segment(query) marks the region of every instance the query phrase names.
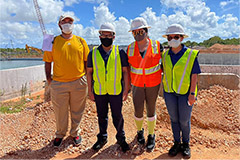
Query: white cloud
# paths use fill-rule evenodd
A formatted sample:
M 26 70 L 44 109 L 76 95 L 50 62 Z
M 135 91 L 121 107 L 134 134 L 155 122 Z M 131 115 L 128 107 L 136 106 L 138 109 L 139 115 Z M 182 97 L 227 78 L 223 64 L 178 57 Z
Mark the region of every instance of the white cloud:
M 73 4 L 77 4 L 81 2 L 94 3 L 100 4 L 101 3 L 105 3 L 103 4 L 108 5 L 109 1 L 108 3 L 108 0 L 64 0 L 65 5 L 68 6 L 72 6 Z
M 200 42 L 214 36 L 218 36 L 225 38 L 239 37 L 240 31 L 239 19 L 231 14 L 227 14 L 220 17 L 214 12 L 201 0 L 191 0 L 191 4 L 188 0 L 160 0 L 164 10 L 166 11 L 171 10 L 172 15 L 166 13 L 158 15 L 158 14 L 163 12 L 153 11 L 153 8 L 147 7 L 139 16 L 145 18 L 150 26 L 149 33 L 150 38 L 158 40 L 161 42 L 167 41 L 162 36 L 168 26 L 174 23 L 178 23 L 182 25 L 189 36 L 188 40 Z M 26 44 L 40 48 L 42 43 L 42 34 L 36 15 L 32 0 L 0 0 L 1 9 L 0 24 L 1 47 L 5 47 L 12 39 L 13 44 L 23 48 Z M 131 33 L 129 32 L 131 20 L 124 16 L 116 17 L 113 11 L 110 11 L 108 5 L 101 0 L 82 0 L 91 3 L 97 3 L 98 5 L 93 8 L 94 18 L 90 20 L 92 22 L 92 26 L 85 27 L 78 18 L 73 11 L 68 11 L 67 13 L 75 17 L 76 21 L 75 20 L 74 34 L 81 36 L 86 40 L 88 44 L 100 44 L 98 30 L 101 24 L 105 22 L 110 22 L 116 27 L 116 35 L 115 44 L 126 45 L 130 43 L 134 40 Z M 71 5 L 81 2 L 79 1 L 71 0 L 67 1 L 51 0 L 38 0 L 43 19 L 48 33 L 56 35 L 60 34 L 60 30 L 57 24 L 58 18 L 64 11 L 64 5 Z
M 108 7 L 103 3 L 101 3 L 98 7 L 94 7 L 94 17 L 95 17 L 94 21 L 92 21 L 94 25 L 94 26 L 99 27 L 100 27 L 101 24 L 105 22 L 113 23 L 116 19 L 117 18 L 113 15 L 115 14 L 110 12 Z
M 219 5 L 220 5 L 221 8 L 227 7 L 226 6 L 231 4 L 236 5 L 238 6 L 239 4 L 239 0 L 229 0 L 227 1 L 221 1 Z

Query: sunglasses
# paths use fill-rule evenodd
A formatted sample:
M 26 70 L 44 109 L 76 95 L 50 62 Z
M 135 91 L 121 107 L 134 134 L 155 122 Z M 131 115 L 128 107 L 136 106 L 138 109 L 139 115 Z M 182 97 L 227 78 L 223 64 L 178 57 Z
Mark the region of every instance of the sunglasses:
M 139 35 L 143 35 L 145 31 L 143 30 L 136 30 L 132 31 L 132 33 L 134 36 Z
M 168 41 L 171 41 L 173 39 L 177 40 L 182 36 L 176 35 L 173 37 L 172 37 L 168 35 L 167 37 Z

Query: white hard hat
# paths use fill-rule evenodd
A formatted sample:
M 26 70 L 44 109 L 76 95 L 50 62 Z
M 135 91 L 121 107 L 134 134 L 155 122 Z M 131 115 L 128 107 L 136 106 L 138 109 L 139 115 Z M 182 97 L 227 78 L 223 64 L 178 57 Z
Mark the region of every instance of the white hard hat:
M 99 33 L 103 31 L 106 31 L 115 33 L 115 27 L 110 23 L 105 23 L 101 25 L 99 31 Z
M 147 25 L 147 23 L 145 19 L 141 17 L 138 17 L 136 18 L 132 21 L 130 30 L 128 31 L 130 32 L 137 29 L 145 28 L 149 28 L 151 27 Z
M 165 38 L 168 36 L 166 35 L 176 34 L 183 35 L 185 39 L 187 37 L 189 36 L 185 34 L 183 27 L 179 24 L 173 24 L 169 26 L 166 31 L 166 34 L 162 36 Z

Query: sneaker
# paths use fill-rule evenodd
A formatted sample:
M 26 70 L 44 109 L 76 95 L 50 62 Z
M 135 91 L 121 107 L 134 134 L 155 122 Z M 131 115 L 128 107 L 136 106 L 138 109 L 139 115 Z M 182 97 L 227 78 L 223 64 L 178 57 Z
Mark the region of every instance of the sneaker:
M 190 158 L 191 156 L 191 151 L 189 145 L 189 143 L 184 143 L 181 145 L 182 155 L 186 158 Z
M 59 147 L 61 145 L 63 138 L 55 138 L 53 143 L 55 147 Z
M 80 144 L 82 140 L 81 136 L 76 136 L 78 137 L 74 137 L 73 140 L 75 145 L 79 145 Z
M 181 150 L 181 143 L 179 142 L 174 142 L 174 144 L 170 149 L 168 153 L 169 156 L 176 156 Z
M 130 150 L 130 147 L 129 146 L 125 140 L 120 141 L 116 142 L 119 144 L 121 148 L 124 153 L 129 150 Z
M 149 133 L 146 146 L 147 151 L 150 152 L 154 149 L 155 145 L 155 134 L 151 135 Z
M 143 145 L 144 143 L 145 145 L 144 131 L 144 129 L 142 129 L 142 130 L 137 132 L 137 139 L 138 143 Z
M 98 138 L 97 142 L 93 145 L 92 149 L 96 151 L 100 150 L 107 142 L 107 138 L 103 137 L 105 138 Z

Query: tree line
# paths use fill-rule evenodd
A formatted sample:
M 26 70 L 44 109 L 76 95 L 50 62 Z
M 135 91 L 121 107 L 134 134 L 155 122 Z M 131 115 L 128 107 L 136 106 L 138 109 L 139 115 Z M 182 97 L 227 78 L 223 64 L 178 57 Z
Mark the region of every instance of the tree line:
M 208 39 L 209 40 L 205 40 L 202 42 L 198 43 L 194 41 L 189 41 L 189 40 L 183 43 L 185 45 L 189 47 L 198 46 L 209 47 L 217 43 L 225 45 L 240 45 L 240 38 L 222 39 L 218 36 L 215 36 Z M 168 42 L 164 42 L 163 45 L 166 46 L 168 45 Z
M 215 36 L 208 39 L 209 40 L 205 40 L 202 42 L 198 43 L 194 41 L 189 41 L 189 40 L 183 43 L 187 46 L 190 47 L 198 46 L 209 47 L 217 43 L 221 44 L 230 45 L 240 45 L 240 38 L 222 39 L 218 36 Z M 0 52 L 26 52 L 25 48 L 0 48 Z M 168 42 L 164 42 L 163 45 L 166 46 L 168 45 Z

